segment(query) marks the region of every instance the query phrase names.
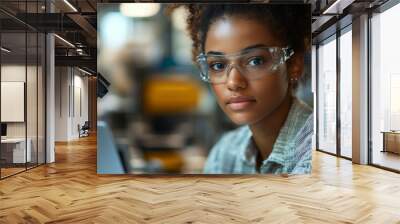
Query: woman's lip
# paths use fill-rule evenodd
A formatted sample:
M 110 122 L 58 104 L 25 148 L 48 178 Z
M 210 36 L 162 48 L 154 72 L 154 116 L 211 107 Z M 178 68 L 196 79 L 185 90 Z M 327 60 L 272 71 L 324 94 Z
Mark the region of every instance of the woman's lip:
M 244 110 L 251 106 L 252 104 L 256 102 L 256 101 L 252 100 L 254 101 L 244 101 L 240 102 L 230 103 L 227 105 L 230 109 L 235 111 Z
M 246 109 L 254 103 L 257 101 L 253 98 L 249 97 L 234 97 L 236 98 L 232 98 L 228 101 L 227 105 L 230 109 L 235 111 L 242 110 Z
M 227 104 L 235 103 L 250 102 L 252 102 L 256 100 L 252 97 L 249 97 L 241 96 L 239 97 L 233 97 L 228 100 Z

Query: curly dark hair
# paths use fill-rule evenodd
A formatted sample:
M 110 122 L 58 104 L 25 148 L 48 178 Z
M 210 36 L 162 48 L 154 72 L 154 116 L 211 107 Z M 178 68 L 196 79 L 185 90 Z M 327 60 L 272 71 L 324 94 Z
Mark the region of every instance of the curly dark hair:
M 185 7 L 188 12 L 187 23 L 187 28 L 193 42 L 192 55 L 193 61 L 198 54 L 204 50 L 205 39 L 210 26 L 216 21 L 221 18 L 231 16 L 242 16 L 250 19 L 254 19 L 267 24 L 276 32 L 276 37 L 282 40 L 288 45 L 292 47 L 296 53 L 303 53 L 309 50 L 311 38 L 311 15 L 310 6 L 305 4 L 293 5 L 261 4 L 208 4 L 195 3 L 191 4 L 179 4 L 169 5 L 167 9 L 167 13 L 171 13 L 176 7 Z

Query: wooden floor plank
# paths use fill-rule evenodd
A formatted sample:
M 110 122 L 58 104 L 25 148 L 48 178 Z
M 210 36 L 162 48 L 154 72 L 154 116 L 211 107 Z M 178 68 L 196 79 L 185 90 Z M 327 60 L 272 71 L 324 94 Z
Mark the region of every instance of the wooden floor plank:
M 313 175 L 288 177 L 265 175 L 267 176 L 233 176 L 205 177 L 201 176 L 179 177 L 138 177 L 126 175 L 96 175 L 96 138 L 90 137 L 65 144 L 56 144 L 56 163 L 42 166 L 0 181 L 0 223 L 211 223 L 400 223 L 400 175 L 369 166 L 355 165 L 347 160 L 341 159 L 319 152 L 313 152 Z

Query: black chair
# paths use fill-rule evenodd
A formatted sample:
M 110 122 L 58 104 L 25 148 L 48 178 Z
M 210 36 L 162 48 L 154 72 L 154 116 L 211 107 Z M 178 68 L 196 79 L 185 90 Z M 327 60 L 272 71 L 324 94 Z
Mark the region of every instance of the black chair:
M 79 138 L 83 137 L 87 137 L 89 134 L 90 125 L 89 121 L 85 121 L 84 125 L 81 128 L 79 124 L 78 126 Z

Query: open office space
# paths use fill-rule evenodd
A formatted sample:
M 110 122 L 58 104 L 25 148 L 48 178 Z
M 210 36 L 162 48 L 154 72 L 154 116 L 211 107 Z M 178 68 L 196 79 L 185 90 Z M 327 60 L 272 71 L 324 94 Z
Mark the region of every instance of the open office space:
M 295 176 L 251 175 L 203 176 L 199 175 L 165 176 L 97 175 L 98 149 L 100 143 L 112 152 L 105 160 L 132 174 L 139 167 L 155 170 L 170 171 L 200 171 L 205 161 L 204 153 L 216 142 L 216 136 L 232 127 L 215 107 L 208 94 L 201 94 L 204 88 L 192 82 L 176 82 L 169 79 L 153 79 L 149 88 L 140 88 L 144 75 L 131 83 L 124 74 L 133 66 L 116 71 L 116 79 L 108 73 L 122 61 L 130 63 L 132 58 L 145 65 L 158 61 L 153 78 L 163 73 L 198 74 L 190 61 L 191 43 L 181 35 L 180 21 L 173 14 L 170 19 L 161 20 L 163 5 L 154 7 L 152 13 L 125 14 L 122 1 L 70 0 L 1 0 L 0 5 L 0 76 L 1 116 L 0 173 L 0 223 L 92 223 L 113 223 L 117 222 L 138 223 L 275 223 L 400 223 L 400 132 L 400 67 L 398 60 L 400 33 L 398 26 L 400 19 L 400 2 L 396 0 L 332 0 L 268 1 L 284 3 L 310 4 L 312 15 L 310 61 L 310 94 L 302 96 L 314 109 L 314 126 L 311 174 Z M 199 105 L 200 111 L 192 110 L 183 117 L 155 117 L 146 120 L 139 109 L 134 112 L 135 122 L 126 114 L 140 103 L 159 112 Z M 106 61 L 113 55 L 97 46 L 117 46 L 120 40 L 138 51 L 122 51 L 114 62 Z M 98 121 L 112 121 L 113 141 L 101 131 L 102 125 L 97 126 Z M 171 89 L 179 89 L 169 101 L 162 101 L 162 93 Z M 137 96 L 132 107 L 123 107 L 132 95 Z M 138 73 L 149 71 L 143 66 L 133 70 Z M 147 97 L 151 91 L 159 93 L 158 98 Z M 160 145 L 166 148 L 164 152 L 151 149 Z M 129 92 L 132 86 L 138 87 L 136 93 Z M 146 46 L 154 50 L 150 52 L 143 50 Z M 137 58 L 143 51 L 145 56 Z

